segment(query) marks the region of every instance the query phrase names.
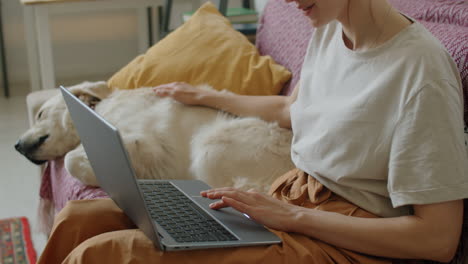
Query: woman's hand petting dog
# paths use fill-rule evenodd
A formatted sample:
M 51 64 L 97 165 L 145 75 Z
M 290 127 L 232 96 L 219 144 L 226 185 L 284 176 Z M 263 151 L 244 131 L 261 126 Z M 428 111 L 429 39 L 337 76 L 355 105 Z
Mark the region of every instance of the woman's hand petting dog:
M 153 88 L 153 90 L 157 96 L 164 97 L 170 97 L 179 102 L 188 105 L 200 105 L 203 97 L 204 97 L 210 93 L 217 92 L 215 91 L 211 91 L 198 88 L 187 83 L 181 82 L 174 82 L 172 83 L 165 84 Z
M 247 191 L 242 191 L 238 189 L 227 187 L 223 188 L 218 188 L 200 192 L 201 196 L 211 199 L 222 199 L 211 204 L 209 208 L 217 210 L 226 207 L 231 207 L 242 213 L 246 214 L 253 220 L 269 228 L 282 231 L 290 232 L 294 232 L 294 217 L 299 215 L 298 212 L 304 208 L 286 203 L 268 195 L 251 190 Z

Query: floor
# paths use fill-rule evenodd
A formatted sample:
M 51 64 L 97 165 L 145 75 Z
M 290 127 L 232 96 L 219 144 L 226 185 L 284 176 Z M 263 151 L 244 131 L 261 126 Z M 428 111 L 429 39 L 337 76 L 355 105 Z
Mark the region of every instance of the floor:
M 38 231 L 37 218 L 38 198 L 40 179 L 40 172 L 39 167 L 31 163 L 14 150 L 14 145 L 17 139 L 28 127 L 28 120 L 26 108 L 26 96 L 27 90 L 22 87 L 11 87 L 11 97 L 7 99 L 3 96 L 3 90 L 0 96 L 0 166 L 3 170 L 0 174 L 0 219 L 13 217 L 26 216 L 30 223 L 34 246 L 38 255 L 42 252 L 46 242 L 46 237 Z

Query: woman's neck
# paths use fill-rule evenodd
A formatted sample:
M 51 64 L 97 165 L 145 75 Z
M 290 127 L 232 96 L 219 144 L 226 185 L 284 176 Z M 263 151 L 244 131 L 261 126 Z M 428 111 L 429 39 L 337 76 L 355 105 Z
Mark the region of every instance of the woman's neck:
M 347 48 L 354 50 L 365 50 L 377 47 L 387 41 L 411 24 L 409 20 L 403 16 L 396 10 L 385 0 L 353 0 L 348 2 L 348 6 L 337 20 L 343 25 L 343 39 Z

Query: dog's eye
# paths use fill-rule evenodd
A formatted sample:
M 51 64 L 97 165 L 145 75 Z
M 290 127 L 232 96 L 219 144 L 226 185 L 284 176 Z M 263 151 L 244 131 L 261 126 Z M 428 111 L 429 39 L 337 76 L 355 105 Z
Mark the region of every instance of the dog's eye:
M 37 119 L 40 119 L 42 117 L 43 111 L 39 112 Z

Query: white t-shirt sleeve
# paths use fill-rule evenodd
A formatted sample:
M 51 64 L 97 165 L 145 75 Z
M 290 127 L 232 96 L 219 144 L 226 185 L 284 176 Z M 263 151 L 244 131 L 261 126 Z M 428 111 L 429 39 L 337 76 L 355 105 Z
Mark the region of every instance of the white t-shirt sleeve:
M 466 197 L 468 190 L 468 161 L 465 149 L 463 119 L 463 105 L 459 89 L 445 80 L 441 80 L 428 83 L 408 100 L 400 115 L 393 135 L 389 160 L 389 167 L 388 190 L 394 207 L 415 204 L 428 204 L 461 199 Z

